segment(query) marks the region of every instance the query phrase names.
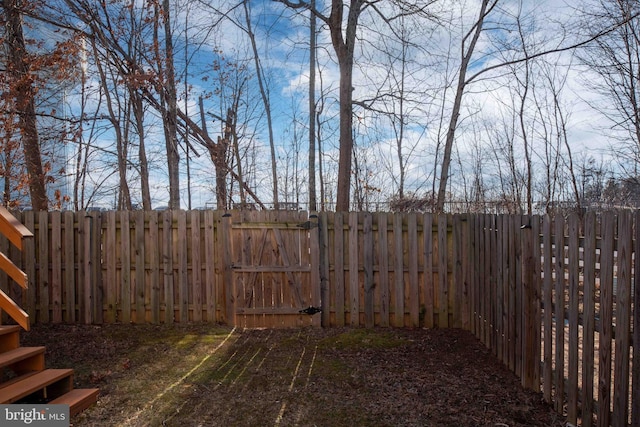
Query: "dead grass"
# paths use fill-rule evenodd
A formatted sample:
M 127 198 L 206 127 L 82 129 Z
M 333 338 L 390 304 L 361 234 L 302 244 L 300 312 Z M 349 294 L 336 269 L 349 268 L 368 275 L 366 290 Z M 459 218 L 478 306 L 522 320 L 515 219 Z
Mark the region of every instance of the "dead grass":
M 36 325 L 31 332 L 23 333 L 23 345 L 47 345 L 47 366 L 75 368 L 77 387 L 100 387 L 101 395 L 98 404 L 76 417 L 73 426 L 315 426 L 562 426 L 564 421 L 544 402 L 541 395 L 522 390 L 516 377 L 507 370 L 470 334 L 461 330 L 353 329 L 238 330 L 208 325 L 174 325 L 173 326 L 127 325 L 84 326 L 58 325 Z

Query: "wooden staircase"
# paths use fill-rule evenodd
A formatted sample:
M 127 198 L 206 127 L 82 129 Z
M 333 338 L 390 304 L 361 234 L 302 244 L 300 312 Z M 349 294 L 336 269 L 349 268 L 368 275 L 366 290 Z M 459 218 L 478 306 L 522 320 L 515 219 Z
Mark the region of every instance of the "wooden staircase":
M 0 327 L 0 371 L 2 375 L 0 379 L 0 404 L 22 403 L 29 404 L 65 404 L 70 406 L 70 415 L 73 416 L 96 403 L 99 389 L 73 389 L 73 369 L 45 369 L 45 347 L 20 347 L 19 342 L 20 326 L 9 325 Z
M 0 290 L 0 312 L 5 311 L 18 325 L 0 325 L 0 404 L 65 404 L 70 406 L 70 416 L 73 416 L 96 403 L 99 389 L 73 389 L 73 369 L 45 369 L 45 347 L 20 347 L 20 329 L 30 330 L 29 316 L 4 291 Z M 0 206 L 0 231 L 17 249 L 22 250 L 24 238 L 33 238 L 33 234 L 3 207 Z M 0 270 L 3 271 L 25 290 L 28 284 L 27 275 L 4 254 L 0 252 Z

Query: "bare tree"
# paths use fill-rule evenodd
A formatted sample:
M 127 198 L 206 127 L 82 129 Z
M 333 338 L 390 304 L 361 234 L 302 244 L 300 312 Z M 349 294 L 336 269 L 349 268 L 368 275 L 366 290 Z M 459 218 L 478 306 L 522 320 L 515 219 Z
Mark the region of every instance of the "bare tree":
M 36 115 L 35 101 L 36 91 L 34 85 L 29 56 L 25 42 L 22 23 L 22 9 L 18 0 L 3 0 L 5 35 L 8 55 L 7 60 L 7 70 L 11 78 L 11 91 L 14 95 L 16 112 L 18 117 L 18 124 L 24 149 L 25 158 L 31 201 L 31 205 L 34 210 L 48 210 L 48 199 L 45 186 L 45 172 L 43 167 Z

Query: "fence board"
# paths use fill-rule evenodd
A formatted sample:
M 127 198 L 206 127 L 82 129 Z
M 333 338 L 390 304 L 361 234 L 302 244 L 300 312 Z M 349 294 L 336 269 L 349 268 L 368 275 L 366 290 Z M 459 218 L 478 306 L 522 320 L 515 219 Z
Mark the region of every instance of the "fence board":
M 63 213 L 64 228 L 63 231 L 63 237 L 64 275 L 63 287 L 64 289 L 64 305 L 65 309 L 63 315 L 64 321 L 70 323 L 76 322 L 76 281 L 75 268 L 76 250 L 75 237 L 77 234 L 74 228 L 74 214 L 70 210 Z
M 170 324 L 174 322 L 174 282 L 173 259 L 173 225 L 173 217 L 171 209 L 162 213 L 162 243 L 163 275 L 164 315 L 165 323 Z M 229 313 L 233 313 L 233 311 L 226 311 Z
M 617 257 L 617 283 L 615 295 L 616 306 L 615 311 L 615 344 L 614 389 L 612 422 L 613 426 L 627 426 L 628 420 L 630 357 L 630 336 L 631 306 L 632 248 L 633 224 L 630 212 L 624 211 L 619 214 Z
M 632 376 L 632 405 L 631 418 L 633 427 L 640 427 L 640 274 L 635 270 L 633 281 L 633 296 L 629 299 L 633 301 L 633 355 Z M 638 268 L 640 261 L 639 257 L 640 251 L 640 209 L 635 212 L 635 244 L 634 248 L 635 252 L 634 268 Z
M 437 248 L 438 258 L 438 327 L 443 328 L 449 327 L 448 316 L 449 318 L 448 295 L 448 262 L 447 231 L 448 218 L 447 215 L 438 215 L 438 229 L 437 233 L 438 239 L 438 244 Z
M 335 317 L 335 324 L 341 326 L 345 326 L 345 284 L 343 272 L 344 272 L 344 216 L 342 212 L 336 212 L 334 216 L 334 268 L 335 274 L 332 288 L 333 290 Z
M 595 321 L 595 288 L 596 280 L 595 276 L 596 254 L 596 227 L 595 216 L 592 211 L 586 214 L 584 222 L 585 237 L 584 240 L 584 268 L 583 311 L 584 322 L 583 323 L 583 339 L 582 364 L 583 368 L 582 383 L 582 423 L 583 427 L 589 427 L 593 426 L 594 398 L 593 388 L 594 384 L 594 343 Z
M 565 305 L 565 285 L 564 270 L 565 266 L 564 259 L 564 218 L 560 215 L 556 215 L 555 220 L 555 261 L 554 265 L 555 283 L 554 313 L 555 333 L 555 361 L 554 365 L 555 373 L 554 379 L 555 389 L 555 398 L 554 402 L 556 411 L 563 411 L 564 405 L 564 370 L 565 352 L 564 329 Z
M 204 283 L 205 287 L 205 296 L 204 294 L 207 315 L 205 320 L 209 322 L 217 322 L 217 301 L 215 267 L 214 261 L 216 256 L 215 243 L 215 219 L 213 211 L 204 211 L 204 229 L 205 261 L 204 265 L 205 271 Z
M 365 322 L 365 327 L 370 328 L 374 327 L 374 288 L 375 286 L 373 278 L 373 232 L 372 213 L 364 213 L 363 230 L 363 240 L 364 244 L 363 251 L 364 275 L 364 300 Z
M 118 216 L 120 228 L 119 227 L 120 245 L 120 262 L 122 266 L 120 277 L 120 289 L 118 311 L 118 317 L 122 322 L 127 323 L 131 322 L 132 300 L 131 296 L 132 284 L 130 271 L 132 266 L 131 257 L 131 236 L 130 217 L 129 213 L 125 211 L 121 211 Z
M 395 303 L 394 318 L 394 326 L 399 327 L 404 327 L 405 301 L 404 265 L 403 222 L 403 215 L 398 214 L 394 216 L 393 228 L 394 244 L 394 264 L 393 268 L 394 274 Z
M 348 222 L 349 226 L 348 238 L 349 262 L 348 270 L 349 272 L 349 290 L 350 324 L 352 326 L 359 326 L 360 308 L 359 288 L 358 267 L 358 214 L 355 212 L 350 213 Z M 341 274 L 337 270 L 335 274 Z
M 319 213 L 319 235 L 320 243 L 319 256 L 321 288 L 322 318 L 321 325 L 327 327 L 331 325 L 330 289 L 335 281 L 330 275 L 330 246 L 329 221 L 327 213 Z M 337 232 L 334 227 L 334 237 Z M 340 233 L 343 234 L 344 230 L 340 230 Z M 344 282 L 341 288 L 344 289 Z M 334 268 L 334 278 L 336 276 Z M 343 314 L 345 309 L 343 308 Z
M 543 219 L 542 235 L 543 243 L 543 257 L 544 261 L 543 268 L 543 325 L 544 329 L 543 340 L 544 355 L 543 378 L 543 393 L 545 401 L 550 403 L 552 399 L 553 355 L 553 337 L 552 333 L 553 327 L 553 283 L 552 276 L 553 272 L 552 257 L 552 247 L 553 243 L 552 236 L 552 218 L 547 214 Z
M 200 322 L 203 320 L 203 296 L 201 250 L 201 236 L 200 211 L 190 211 L 191 229 L 191 255 L 190 259 L 192 278 L 191 282 L 186 282 L 185 287 L 191 287 L 193 296 L 192 306 L 193 308 L 191 321 Z
M 601 326 L 599 337 L 599 368 L 598 391 L 598 426 L 603 427 L 609 426 L 611 421 L 610 409 L 611 405 L 611 381 L 612 351 L 611 344 L 613 333 L 613 289 L 615 234 L 616 230 L 616 218 L 613 213 L 608 212 L 603 215 L 602 222 L 602 245 L 600 261 L 601 268 L 600 275 L 600 307 L 599 314 Z
M 568 219 L 568 274 L 569 278 L 568 295 L 569 311 L 568 352 L 569 350 L 567 393 L 568 398 L 567 407 L 568 422 L 577 426 L 578 414 L 578 400 L 579 396 L 578 379 L 579 374 L 578 369 L 578 332 L 579 310 L 579 292 L 578 288 L 579 274 L 579 238 L 578 234 L 579 223 L 579 219 L 576 213 L 572 213 Z
M 52 212 L 51 219 L 50 239 L 51 251 L 51 286 L 52 322 L 59 323 L 63 321 L 62 314 L 62 248 L 61 233 L 62 235 L 61 224 L 61 212 Z
M 378 284 L 380 296 L 380 325 L 384 327 L 390 326 L 390 309 L 389 305 L 390 301 L 389 288 L 390 290 L 389 275 L 389 265 L 388 220 L 388 215 L 385 213 L 379 213 L 377 222 L 378 228 L 378 243 L 377 248 L 379 269 L 378 276 Z
M 423 263 L 424 267 L 423 282 L 423 287 L 425 311 L 425 319 L 424 326 L 430 328 L 434 326 L 434 280 L 433 257 L 433 216 L 429 213 L 425 213 L 423 217 Z
M 156 324 L 160 323 L 160 302 L 161 298 L 160 293 L 160 256 L 158 250 L 153 250 L 153 248 L 161 248 L 161 243 L 159 231 L 158 213 L 155 211 L 145 212 L 145 218 L 148 225 L 148 234 L 145 241 L 149 250 L 145 252 L 145 258 L 148 257 L 149 268 L 148 275 L 144 274 L 149 283 L 145 287 L 150 294 L 144 299 L 148 301 L 150 308 L 149 316 L 151 323 Z

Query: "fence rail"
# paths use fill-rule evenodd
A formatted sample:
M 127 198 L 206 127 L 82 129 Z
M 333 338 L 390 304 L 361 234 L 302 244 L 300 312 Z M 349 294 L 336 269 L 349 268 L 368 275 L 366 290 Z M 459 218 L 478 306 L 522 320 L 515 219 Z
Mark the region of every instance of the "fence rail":
M 0 288 L 25 308 L 34 322 L 141 322 L 162 323 L 199 321 L 235 324 L 241 314 L 256 326 L 267 309 L 247 307 L 253 301 L 280 303 L 304 300 L 297 290 L 310 289 L 312 302 L 319 291 L 323 326 L 452 327 L 470 330 L 521 379 L 523 386 L 538 391 L 575 425 L 640 425 L 640 370 L 639 355 L 640 321 L 636 265 L 640 250 L 640 213 L 628 211 L 567 217 L 465 214 L 369 213 L 321 213 L 306 220 L 296 213 L 190 211 L 138 212 L 23 212 L 18 217 L 36 237 L 25 241 L 22 253 L 0 238 L 0 249 L 28 274 L 31 287 L 25 291 L 0 272 Z M 299 229 L 313 238 L 282 238 L 283 230 Z M 294 306 L 274 308 L 273 313 L 298 315 Z M 249 265 L 269 260 L 270 267 Z M 286 324 L 303 324 L 295 319 Z

